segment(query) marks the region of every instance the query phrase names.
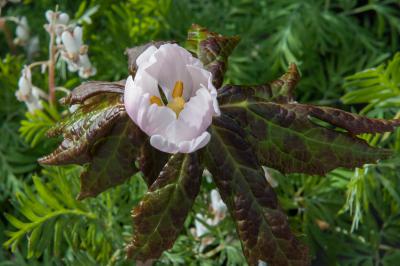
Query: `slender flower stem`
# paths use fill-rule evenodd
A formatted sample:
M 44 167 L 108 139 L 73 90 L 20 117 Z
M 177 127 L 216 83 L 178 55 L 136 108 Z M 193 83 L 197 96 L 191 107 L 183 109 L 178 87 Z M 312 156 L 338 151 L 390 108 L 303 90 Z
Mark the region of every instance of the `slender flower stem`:
M 54 44 L 55 40 L 55 31 L 54 29 L 55 19 L 56 18 L 52 17 L 49 27 L 50 38 L 49 49 L 49 59 L 48 63 L 49 71 L 48 76 L 49 94 L 49 98 L 48 100 L 50 104 L 54 104 L 56 103 L 55 94 L 55 60 L 56 48 Z
M 35 67 L 45 65 L 47 66 L 49 63 L 49 61 L 38 61 L 33 63 L 27 66 L 29 67 L 27 68 L 31 69 Z
M 6 39 L 7 45 L 8 45 L 11 52 L 15 55 L 16 53 L 16 47 L 13 41 L 13 38 L 11 33 L 6 23 L 6 19 L 2 18 L 0 18 L 0 31 L 1 29 L 4 33 Z

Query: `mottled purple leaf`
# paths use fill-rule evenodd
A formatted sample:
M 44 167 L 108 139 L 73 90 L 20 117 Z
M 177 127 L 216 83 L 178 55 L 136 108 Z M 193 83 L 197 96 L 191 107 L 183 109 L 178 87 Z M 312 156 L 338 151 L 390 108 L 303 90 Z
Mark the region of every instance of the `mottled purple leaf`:
M 86 82 L 77 87 L 67 96 L 61 99 L 61 103 L 70 105 L 77 104 L 82 104 L 86 100 L 97 95 L 106 93 L 110 93 L 123 94 L 125 86 L 125 79 L 120 81 L 116 82 L 92 81 Z
M 85 170 L 81 175 L 81 189 L 77 199 L 81 200 L 90 197 L 95 197 L 100 193 L 108 189 L 124 182 L 132 176 L 138 170 L 135 166 L 135 162 L 143 132 L 125 115 L 124 119 L 120 119 L 114 126 L 110 133 L 105 137 L 97 142 L 94 146 L 91 151 L 93 159 L 85 166 Z
M 138 160 L 139 165 L 139 169 L 142 171 L 143 175 L 145 181 L 149 187 L 151 186 L 158 176 L 160 172 L 169 159 L 170 155 L 166 153 L 160 151 L 151 146 L 148 139 L 143 142 L 140 148 Z
M 132 215 L 134 223 L 134 235 L 132 240 L 128 247 L 128 257 L 140 261 L 147 261 L 151 259 L 156 259 L 161 255 L 163 251 L 171 248 L 183 226 L 185 220 L 192 207 L 195 198 L 199 192 L 201 172 L 199 166 L 197 155 L 195 154 L 176 154 L 172 156 L 162 171 L 157 179 L 151 186 L 139 205 L 133 209 Z
M 394 122 L 364 118 L 356 115 L 347 114 L 343 111 L 293 103 L 278 103 L 268 102 L 260 98 L 251 98 L 242 101 L 232 102 L 221 106 L 221 111 L 236 120 L 245 130 L 248 139 L 253 146 L 261 163 L 286 173 L 300 172 L 305 173 L 323 175 L 329 171 L 339 167 L 353 168 L 361 166 L 366 163 L 375 163 L 379 159 L 386 158 L 392 153 L 388 150 L 371 147 L 363 140 L 348 133 L 326 128 L 310 121 L 310 116 L 315 116 L 325 121 L 348 130 L 353 133 L 390 131 L 398 122 Z M 351 120 L 338 122 L 339 117 L 352 117 L 360 122 L 355 122 Z M 320 114 L 324 111 L 330 113 L 330 116 Z
M 265 261 L 270 265 L 308 265 L 309 260 L 307 248 L 297 240 L 290 230 L 286 215 L 280 210 L 276 196 L 272 188 L 265 179 L 262 169 L 250 145 L 245 139 L 246 132 L 232 119 L 227 116 L 223 115 L 215 120 L 211 128 L 212 138 L 206 149 L 206 166 L 210 171 L 223 199 L 236 223 L 237 231 L 242 243 L 243 250 L 249 265 L 258 265 L 259 260 Z
M 186 48 L 197 56 L 204 65 L 205 68 L 213 74 L 213 83 L 216 88 L 218 88 L 222 85 L 225 71 L 227 70 L 228 58 L 238 43 L 240 38 L 238 36 L 228 37 L 209 31 L 205 28 L 198 25 L 193 24 L 189 30 L 186 44 Z

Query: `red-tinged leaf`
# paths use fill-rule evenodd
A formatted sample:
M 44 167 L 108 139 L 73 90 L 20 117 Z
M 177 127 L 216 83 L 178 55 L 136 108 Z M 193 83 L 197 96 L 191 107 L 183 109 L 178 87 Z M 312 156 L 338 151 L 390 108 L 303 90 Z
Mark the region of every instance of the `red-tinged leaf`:
M 238 36 L 228 37 L 209 31 L 205 28 L 194 24 L 189 30 L 186 45 L 187 49 L 196 55 L 204 65 L 205 68 L 213 74 L 213 83 L 216 88 L 218 88 L 222 85 L 225 71 L 226 71 L 227 67 L 228 58 L 238 43 L 240 38 Z
M 225 104 L 241 102 L 253 97 L 261 98 L 267 101 L 282 103 L 292 102 L 295 88 L 300 78 L 297 68 L 295 64 L 291 64 L 287 72 L 282 76 L 278 79 L 266 84 L 260 85 L 249 86 L 237 85 L 226 85 L 221 88 L 218 93 L 218 100 L 219 104 Z
M 111 132 L 102 139 L 98 141 L 93 148 L 92 153 L 93 158 L 89 164 L 85 166 L 85 170 L 81 175 L 81 190 L 78 196 L 79 201 L 88 197 L 95 197 L 100 193 L 108 189 L 124 182 L 132 176 L 137 170 L 135 166 L 135 162 L 143 132 L 125 115 L 124 119 L 120 119 L 114 126 Z
M 294 99 L 294 91 L 298 82 L 299 82 L 300 78 L 297 67 L 295 64 L 291 64 L 289 67 L 288 71 L 282 76 L 278 79 L 271 82 L 270 84 L 272 92 L 273 97 L 273 101 L 286 103 L 284 102 L 292 102 Z
M 81 104 L 88 99 L 101 94 L 108 93 L 123 94 L 125 86 L 125 79 L 120 81 L 116 82 L 92 81 L 86 82 L 77 87 L 66 97 L 61 99 L 61 103 L 69 105 L 77 104 Z
M 64 139 L 59 147 L 49 155 L 43 157 L 38 160 L 40 164 L 54 165 L 77 164 L 83 164 L 89 162 L 92 157 L 91 148 L 97 141 L 108 134 L 117 120 L 126 115 L 124 106 L 120 95 L 103 95 L 95 97 L 96 101 L 92 101 L 90 104 L 82 105 L 79 109 L 59 123 L 52 129 L 48 133 L 49 136 L 56 136 L 62 134 Z
M 201 173 L 196 154 L 176 154 L 171 157 L 158 178 L 151 186 L 148 192 L 137 207 L 133 210 L 132 214 L 134 223 L 134 235 L 132 241 L 128 246 L 128 257 L 140 261 L 146 261 L 158 258 L 164 250 L 171 248 L 183 226 L 185 220 L 199 191 Z
M 388 150 L 370 147 L 365 141 L 345 132 L 339 132 L 335 130 L 326 128 L 310 121 L 309 117 L 320 113 L 318 107 L 314 107 L 293 103 L 282 104 L 265 101 L 259 98 L 255 99 L 250 99 L 220 106 L 223 112 L 233 118 L 245 129 L 248 139 L 252 144 L 261 163 L 286 173 L 298 172 L 323 175 L 329 171 L 339 167 L 353 168 L 360 167 L 366 163 L 375 163 L 379 159 L 386 158 L 392 153 Z M 381 125 L 386 123 L 378 120 L 371 120 L 371 125 L 361 126 L 356 123 L 352 125 L 342 121 L 340 125 L 351 131 L 362 132 L 380 132 L 386 129 Z M 387 122 L 389 126 L 385 128 L 391 131 L 397 122 Z M 369 119 L 356 116 L 352 116 L 368 124 Z M 326 122 L 333 122 L 333 118 L 328 118 L 320 115 Z M 380 126 L 376 129 L 372 129 L 374 124 Z M 344 111 L 338 111 L 343 116 Z M 338 121 L 334 125 L 339 125 Z
M 170 155 L 166 153 L 160 151 L 151 146 L 148 139 L 143 142 L 140 148 L 139 156 L 138 160 L 139 164 L 139 169 L 142 171 L 144 179 L 149 188 L 151 186 L 158 176 L 160 172 L 169 159 Z
M 249 265 L 258 265 L 259 260 L 265 261 L 270 265 L 308 265 L 309 261 L 307 248 L 299 242 L 291 232 L 286 215 L 280 210 L 275 193 L 265 178 L 261 167 L 250 145 L 245 139 L 246 132 L 232 119 L 227 116 L 223 115 L 215 119 L 211 130 L 212 136 L 206 150 L 206 166 L 211 172 L 222 197 L 236 223 L 237 231 L 242 242 L 242 246 Z
M 327 107 L 323 107 L 307 105 L 303 105 L 297 104 L 296 107 L 306 112 L 311 116 L 319 119 L 329 123 L 333 125 L 346 130 L 351 133 L 355 135 L 365 133 L 380 133 L 393 131 L 396 127 L 400 125 L 400 119 L 391 120 L 379 119 L 374 119 L 343 111 L 338 109 Z

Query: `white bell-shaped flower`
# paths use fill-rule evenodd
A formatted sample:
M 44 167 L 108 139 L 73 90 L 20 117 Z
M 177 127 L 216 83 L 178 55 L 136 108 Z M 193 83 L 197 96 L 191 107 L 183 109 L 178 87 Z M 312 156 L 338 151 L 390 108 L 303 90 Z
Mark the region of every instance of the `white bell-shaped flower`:
M 19 45 L 23 46 L 27 44 L 29 40 L 30 36 L 30 30 L 27 19 L 26 17 L 22 17 L 18 20 L 18 24 L 16 28 L 16 39 L 13 41 L 18 45 Z
M 49 23 L 51 23 L 54 16 L 55 21 L 53 22 L 56 24 L 58 24 L 67 25 L 69 21 L 69 15 L 65 13 L 57 12 L 55 12 L 51 10 L 47 10 L 45 14 L 46 18 Z
M 18 87 L 19 87 L 15 94 L 18 100 L 23 102 L 25 103 L 27 107 L 29 112 L 33 112 L 38 109 L 42 109 L 42 105 L 40 101 L 40 97 L 44 97 L 46 96 L 39 88 L 35 87 L 32 85 L 31 76 L 31 72 L 29 68 L 28 67 L 24 67 L 23 71 L 22 69 L 22 74 L 18 82 Z
M 150 142 L 152 146 L 164 152 L 171 153 L 191 153 L 205 146 L 210 140 L 210 134 L 206 131 L 212 121 L 212 117 L 220 115 L 217 99 L 217 92 L 212 83 L 212 74 L 204 68 L 201 62 L 186 50 L 176 44 L 164 44 L 158 48 L 151 46 L 144 51 L 136 60 L 138 68 L 135 78 L 129 75 L 125 88 L 124 101 L 127 112 L 131 118 L 150 138 Z
M 74 28 L 73 32 L 68 31 L 64 31 L 61 36 L 62 42 L 64 46 L 65 50 L 65 53 L 63 53 L 63 57 L 67 59 L 67 60 L 76 61 L 79 59 L 79 54 L 82 44 L 82 28 L 78 26 Z
M 95 67 L 93 67 L 91 63 L 87 54 L 84 54 L 79 56 L 79 76 L 86 79 L 90 77 L 91 76 L 95 75 L 97 71 Z
M 210 193 L 211 203 L 211 207 L 214 214 L 214 224 L 218 224 L 219 222 L 225 218 L 227 211 L 227 207 L 226 205 L 221 198 L 220 194 L 219 193 L 216 189 L 212 189 Z

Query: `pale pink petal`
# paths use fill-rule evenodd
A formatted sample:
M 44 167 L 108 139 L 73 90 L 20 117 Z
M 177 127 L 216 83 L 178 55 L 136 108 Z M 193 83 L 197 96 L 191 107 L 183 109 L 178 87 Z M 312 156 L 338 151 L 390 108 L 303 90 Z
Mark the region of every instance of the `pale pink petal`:
M 83 42 L 82 41 L 83 31 L 81 27 L 77 26 L 78 27 L 75 27 L 73 32 L 73 36 L 75 40 L 76 45 L 78 48 L 79 49 L 82 45 Z
M 67 52 L 71 54 L 75 54 L 79 52 L 79 48 L 76 43 L 75 40 L 72 35 L 69 31 L 64 31 L 62 34 L 61 38 Z
M 157 80 L 159 84 L 162 88 L 168 100 L 172 100 L 172 91 L 177 80 L 179 80 L 183 82 L 184 89 L 183 93 L 183 97 L 186 101 L 190 98 L 191 92 L 193 86 L 192 81 L 190 74 L 187 69 L 185 59 L 182 55 L 182 49 L 187 51 L 175 44 L 165 44 L 160 47 L 152 56 L 155 63 L 145 67 L 145 71 L 150 75 Z
M 173 154 L 178 153 L 178 146 L 175 144 L 171 142 L 170 142 L 162 136 L 160 135 L 152 135 L 150 139 L 150 144 L 155 148 L 159 150 L 167 153 L 171 153 Z
M 192 78 L 193 84 L 198 84 L 202 85 L 207 88 L 211 95 L 213 103 L 214 114 L 212 115 L 218 116 L 220 115 L 220 111 L 219 106 L 217 100 L 217 91 L 212 83 L 212 77 L 211 72 L 207 71 L 203 68 L 191 65 L 187 66 L 189 73 L 190 73 Z M 197 90 L 201 88 L 201 86 L 196 87 L 198 88 L 193 88 L 192 95 L 193 96 Z
M 211 136 L 207 131 L 205 132 L 204 132 L 198 137 L 189 141 L 183 141 L 178 144 L 180 154 L 181 153 L 191 153 L 202 148 L 207 145 L 211 138 Z
M 149 46 L 143 53 L 138 56 L 136 60 L 136 64 L 139 66 L 141 66 L 147 62 L 148 62 L 150 58 L 157 50 L 156 46 L 152 45 L 153 46 Z

